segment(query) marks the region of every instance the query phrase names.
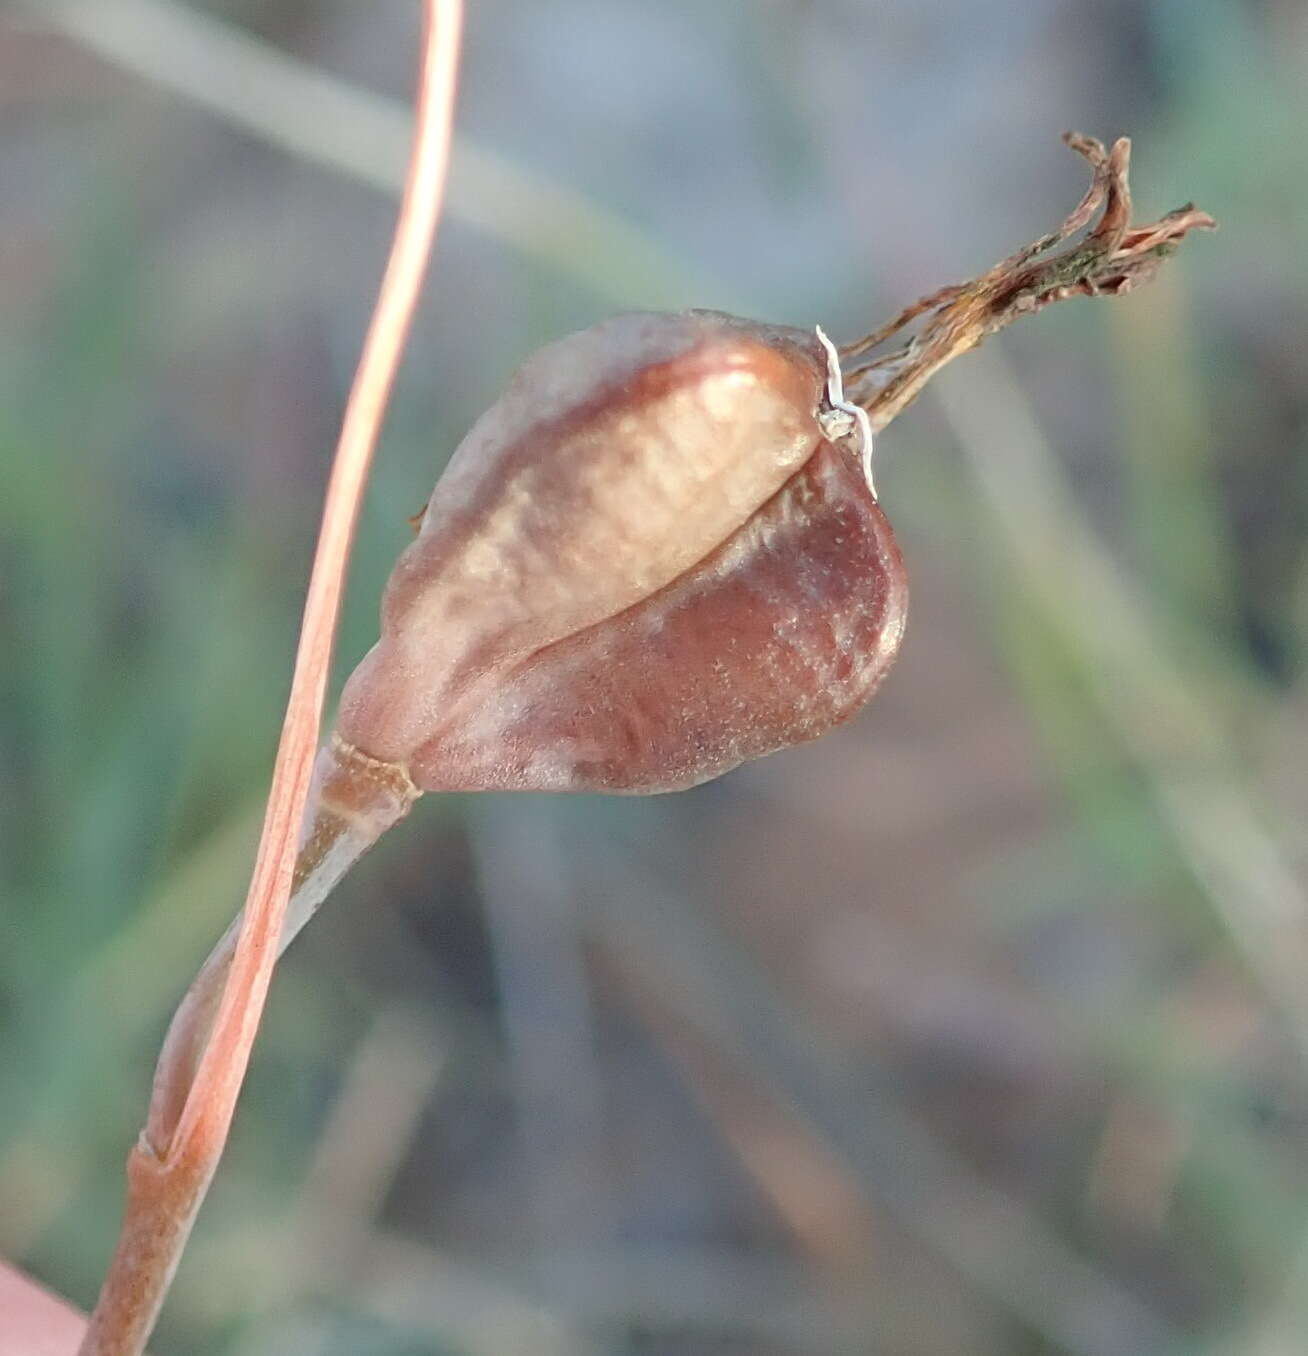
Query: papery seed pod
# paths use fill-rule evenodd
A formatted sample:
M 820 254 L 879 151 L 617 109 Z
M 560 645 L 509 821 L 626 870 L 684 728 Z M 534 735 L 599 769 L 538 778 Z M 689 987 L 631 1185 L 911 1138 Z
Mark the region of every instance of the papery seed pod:
M 661 791 L 694 785 L 751 758 L 814 737 L 853 713 L 870 695 L 897 653 L 908 604 L 902 558 L 852 449 L 829 441 L 823 427 L 829 367 L 816 335 L 706 312 L 622 315 L 545 348 L 527 363 L 457 449 L 385 591 L 381 639 L 347 684 L 337 725 L 340 738 L 369 756 L 404 767 L 420 789 Z

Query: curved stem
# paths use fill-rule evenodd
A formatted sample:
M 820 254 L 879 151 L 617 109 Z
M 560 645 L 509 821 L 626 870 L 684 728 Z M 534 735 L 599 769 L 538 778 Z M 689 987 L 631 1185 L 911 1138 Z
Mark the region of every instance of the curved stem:
M 373 760 L 335 737 L 318 754 L 278 950 L 280 957 L 349 870 L 387 830 L 405 816 L 420 793 L 402 767 Z M 243 912 L 233 920 L 200 969 L 174 1015 L 157 1061 L 148 1120 L 141 1138 L 156 1157 L 162 1157 L 173 1138 L 210 1037 L 237 948 L 244 920 Z
M 424 34 L 416 130 L 406 191 L 389 260 L 346 410 L 327 492 L 290 693 L 260 844 L 245 908 L 228 963 L 216 967 L 227 974 L 202 1051 L 187 1054 L 180 1067 L 195 1063 L 195 1075 L 184 1095 L 170 1092 L 129 1156 L 127 1205 L 115 1253 L 80 1350 L 81 1356 L 139 1356 L 151 1332 L 195 1218 L 222 1153 L 281 942 L 324 703 L 331 651 L 351 540 L 376 440 L 419 294 L 442 201 L 448 159 L 462 9 L 460 0 L 424 0 Z

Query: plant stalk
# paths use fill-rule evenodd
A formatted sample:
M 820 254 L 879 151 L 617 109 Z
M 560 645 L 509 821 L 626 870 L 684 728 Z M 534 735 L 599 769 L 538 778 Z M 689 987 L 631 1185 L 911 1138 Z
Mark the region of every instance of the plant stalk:
M 147 1122 L 127 1160 L 128 1189 L 124 1223 L 102 1293 L 123 1298 L 112 1306 L 98 1305 L 80 1350 L 83 1356 L 143 1350 L 218 1162 L 223 1142 L 207 1135 L 174 1146 L 179 1123 L 209 1041 L 238 946 L 244 914 L 234 920 L 203 965 L 175 1013 L 158 1060 Z M 402 768 L 373 760 L 334 737 L 318 754 L 278 954 L 287 947 L 354 863 L 392 826 L 405 816 L 420 793 Z
M 388 829 L 405 816 L 420 793 L 402 767 L 374 760 L 333 735 L 316 760 L 278 952 L 279 958 L 343 877 Z M 157 1062 L 148 1120 L 141 1138 L 155 1157 L 162 1157 L 171 1143 L 215 1020 L 244 920 L 243 911 L 233 920 L 200 969 L 174 1015 Z
M 389 257 L 347 405 L 327 490 L 285 718 L 245 910 L 225 951 L 222 946 L 165 1046 L 147 1125 L 129 1157 L 127 1203 L 118 1243 L 79 1356 L 141 1356 L 222 1152 L 287 926 L 287 906 L 295 880 L 297 858 L 304 856 L 301 921 L 311 912 L 328 877 L 356 855 L 352 822 L 329 823 L 325 789 L 303 835 L 335 632 L 355 523 L 389 396 L 406 344 L 441 210 L 448 164 L 462 19 L 462 0 L 424 0 L 416 127 L 405 193 Z

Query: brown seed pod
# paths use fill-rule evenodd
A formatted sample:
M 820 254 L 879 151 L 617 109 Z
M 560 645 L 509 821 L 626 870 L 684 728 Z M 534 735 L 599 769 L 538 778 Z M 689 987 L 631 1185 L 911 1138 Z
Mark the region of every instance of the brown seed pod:
M 859 467 L 857 450 L 827 440 L 820 417 L 826 408 L 827 360 L 815 334 L 704 312 L 622 315 L 545 348 L 528 362 L 456 451 L 385 591 L 381 639 L 347 684 L 337 725 L 340 738 L 373 757 L 404 766 L 420 789 L 662 791 L 696 784 L 751 758 L 818 735 L 849 715 L 868 698 L 898 650 L 907 607 L 906 579 L 894 536 Z

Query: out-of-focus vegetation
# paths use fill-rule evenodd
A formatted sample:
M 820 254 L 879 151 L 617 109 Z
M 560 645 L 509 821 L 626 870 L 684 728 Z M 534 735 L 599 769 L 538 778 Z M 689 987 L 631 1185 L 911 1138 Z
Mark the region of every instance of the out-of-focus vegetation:
M 467 156 L 366 512 L 339 655 L 342 670 L 372 642 L 380 585 L 446 455 L 518 361 L 544 340 L 625 306 L 716 305 L 855 337 L 920 292 L 974 273 L 1063 216 L 1084 185 L 1057 132 L 1133 133 L 1141 215 L 1194 198 L 1223 222 L 1133 298 L 1058 307 L 956 367 L 881 443 L 879 481 L 914 572 L 915 610 L 902 663 L 868 712 L 844 732 L 681 797 L 633 801 L 430 798 L 341 892 L 282 967 L 231 1147 L 155 1345 L 159 1354 L 910 1354 L 914 1356 L 1281 1356 L 1308 1341 L 1308 182 L 1308 13 L 1298 0 L 794 0 L 706 5 L 693 0 L 483 0 L 472 5 L 461 109 Z M 205 10 L 245 33 L 244 60 L 290 55 L 382 115 L 307 129 L 340 150 L 335 167 L 295 153 L 296 98 L 259 102 L 262 136 L 126 70 L 136 60 L 248 113 L 255 77 L 224 49 L 185 50 L 146 5 L 87 2 L 113 18 L 114 61 L 11 6 L 0 24 L 0 1251 L 89 1305 L 118 1220 L 121 1171 L 170 1007 L 241 897 L 280 712 L 327 454 L 390 228 L 394 122 L 375 98 L 407 99 L 416 7 L 396 0 L 226 0 Z

